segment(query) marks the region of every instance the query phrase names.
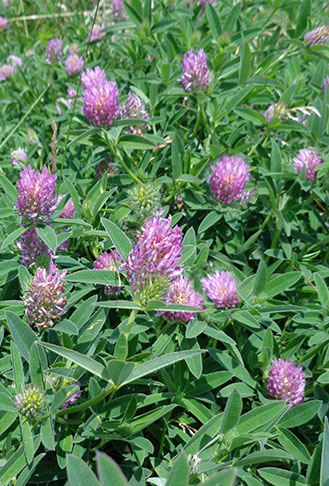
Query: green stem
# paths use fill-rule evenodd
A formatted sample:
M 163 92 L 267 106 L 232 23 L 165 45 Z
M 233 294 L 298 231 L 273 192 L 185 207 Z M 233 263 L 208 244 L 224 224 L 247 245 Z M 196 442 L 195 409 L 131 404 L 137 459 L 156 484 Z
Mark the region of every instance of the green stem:
M 116 390 L 116 386 L 112 383 L 111 384 L 107 386 L 104 390 L 93 398 L 88 400 L 83 403 L 79 405 L 73 406 L 66 409 L 62 409 L 57 411 L 56 414 L 57 417 L 64 416 L 66 415 L 75 413 L 86 410 L 88 408 L 98 403 L 106 397 L 107 395 Z
M 132 325 L 134 322 L 138 311 L 136 310 L 132 310 L 129 317 L 125 333 L 124 334 L 128 340 L 129 335 Z

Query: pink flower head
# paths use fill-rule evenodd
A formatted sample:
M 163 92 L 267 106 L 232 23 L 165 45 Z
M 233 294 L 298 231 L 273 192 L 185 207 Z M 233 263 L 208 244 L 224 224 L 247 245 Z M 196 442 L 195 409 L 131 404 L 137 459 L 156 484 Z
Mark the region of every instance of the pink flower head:
M 8 23 L 8 19 L 6 17 L 0 16 L 0 30 L 3 29 L 5 29 L 6 28 Z
M 110 253 L 106 251 L 99 255 L 97 260 L 94 263 L 94 268 L 97 270 L 107 270 L 115 272 L 118 272 L 119 268 L 123 261 L 116 249 L 112 249 Z M 117 286 L 106 285 L 104 293 L 108 295 L 115 294 L 119 294 L 121 291 L 121 287 Z
M 94 24 L 91 34 L 90 38 L 90 42 L 100 40 L 105 36 L 105 32 L 103 32 L 103 27 L 97 24 Z
M 43 266 L 48 265 L 49 261 L 56 257 L 54 254 L 38 235 L 34 226 L 25 231 L 21 237 L 21 238 L 16 244 L 21 253 L 21 258 L 20 263 L 28 268 L 32 268 L 36 266 Z
M 209 176 L 210 190 L 216 199 L 225 204 L 229 204 L 233 201 L 239 200 L 246 195 L 245 187 L 249 179 L 249 166 L 244 163 L 243 157 L 239 156 L 223 156 L 214 168 L 212 166 L 213 173 Z
M 203 300 L 200 294 L 194 291 L 191 285 L 186 277 L 180 276 L 178 279 L 171 283 L 167 293 L 162 299 L 165 303 L 170 304 L 177 304 L 188 305 L 196 307 L 203 310 Z M 195 312 L 191 311 L 161 311 L 156 314 L 159 315 L 163 315 L 166 320 L 177 321 L 182 321 L 187 323 L 195 318 Z
M 17 183 L 18 193 L 18 197 L 15 204 L 15 208 L 23 219 L 25 223 L 30 222 L 36 223 L 39 222 L 48 222 L 50 217 L 57 207 L 57 199 L 55 194 L 56 190 L 56 175 L 50 173 L 46 167 L 43 167 L 41 173 L 37 170 L 34 170 L 29 164 L 20 174 L 20 179 Z
M 55 320 L 59 319 L 66 311 L 67 300 L 65 296 L 65 291 L 63 278 L 67 275 L 65 270 L 60 274 L 56 266 L 50 261 L 49 268 L 49 272 L 44 268 L 39 267 L 28 290 L 24 294 L 24 303 L 26 310 L 26 314 L 29 324 L 44 328 L 51 327 L 55 324 Z
M 66 203 L 64 207 L 59 216 L 60 218 L 69 219 L 73 219 L 76 209 L 73 201 L 71 197 Z
M 75 393 L 63 404 L 62 409 L 66 409 L 70 406 L 74 404 L 76 401 L 81 395 L 81 391 L 80 389 Z M 81 387 L 81 385 L 79 381 L 75 382 L 68 383 L 71 385 L 76 385 L 80 387 Z
M 205 290 L 209 298 L 215 303 L 217 307 L 222 308 L 230 308 L 234 307 L 242 301 L 239 299 L 237 293 L 236 282 L 232 275 L 229 272 L 216 270 L 213 275 L 208 274 L 206 278 L 201 279 L 203 289 Z
M 122 119 L 140 119 L 145 121 L 149 121 L 149 116 L 148 112 L 145 107 L 145 105 L 143 101 L 137 94 L 129 93 L 129 96 L 123 107 L 122 106 L 121 115 Z M 136 126 L 130 126 L 130 133 L 136 133 Z M 141 128 L 145 126 L 146 125 L 142 125 Z
M 317 28 L 307 33 L 304 38 L 305 42 L 306 42 L 310 45 L 323 45 L 327 43 L 329 39 L 329 25 L 324 25 L 322 26 Z
M 182 234 L 181 230 L 177 225 L 173 228 L 170 228 L 171 222 L 171 217 L 163 218 L 160 214 L 147 221 L 138 234 L 137 242 L 134 243 L 133 248 L 126 261 L 121 268 L 126 270 L 128 278 L 134 291 L 136 291 L 141 295 L 146 293 L 145 299 L 161 297 L 168 288 L 170 283 L 178 277 L 182 271 L 182 266 L 178 264 L 182 254 Z
M 70 53 L 66 60 L 65 61 L 65 66 L 67 71 L 70 76 L 72 76 L 78 73 L 82 70 L 84 61 L 82 56 L 78 56 L 78 55 L 74 53 Z
M 118 102 L 118 91 L 115 82 L 110 81 L 106 81 L 104 72 L 100 68 L 93 70 L 87 70 L 82 76 L 82 82 L 84 87 L 83 98 L 84 105 L 83 110 L 90 122 L 98 126 L 106 127 L 111 126 L 114 120 L 119 116 L 120 110 Z
M 68 90 L 67 98 L 66 99 L 62 97 L 58 98 L 57 101 L 62 103 L 69 109 L 71 109 L 74 105 L 74 99 L 76 95 L 76 91 L 73 89 L 69 87 Z M 57 111 L 60 116 L 63 114 L 61 109 L 57 102 L 56 107 Z M 81 100 L 81 98 L 77 98 L 80 100 Z
M 183 61 L 183 73 L 182 77 L 176 81 L 182 82 L 185 90 L 191 92 L 200 90 L 203 91 L 208 87 L 210 82 L 209 71 L 207 65 L 207 57 L 205 51 L 201 48 L 196 54 L 191 50 L 184 54 Z
M 11 152 L 10 157 L 12 163 L 14 167 L 16 167 L 22 164 L 25 164 L 27 160 L 27 155 L 24 149 L 20 147 L 15 150 Z
M 49 40 L 46 51 L 46 62 L 49 64 L 53 64 L 58 63 L 61 59 L 63 54 L 62 45 L 62 40 L 59 38 L 54 38 L 50 40 Z
M 307 149 L 300 150 L 297 156 L 293 158 L 294 164 L 298 172 L 301 172 L 305 165 L 306 171 L 306 178 L 312 180 L 316 180 L 316 173 L 315 168 L 320 165 L 323 161 L 321 154 L 312 151 Z
M 127 16 L 125 11 L 123 1 L 121 0 L 113 0 L 112 4 L 114 20 L 117 21 L 121 21 L 126 20 Z
M 273 365 L 269 372 L 269 378 L 267 382 L 267 392 L 273 397 L 277 399 L 283 400 L 288 404 L 290 408 L 304 401 L 304 392 L 306 384 L 305 378 L 305 374 L 302 369 L 301 365 L 295 365 L 288 360 L 279 359 L 273 361 Z
M 4 81 L 12 77 L 17 72 L 17 68 L 14 66 L 10 64 L 6 64 L 1 66 L 0 67 L 0 81 Z
M 11 63 L 14 66 L 22 66 L 22 61 L 20 57 L 14 55 L 10 55 L 9 57 L 8 55 L 7 61 Z

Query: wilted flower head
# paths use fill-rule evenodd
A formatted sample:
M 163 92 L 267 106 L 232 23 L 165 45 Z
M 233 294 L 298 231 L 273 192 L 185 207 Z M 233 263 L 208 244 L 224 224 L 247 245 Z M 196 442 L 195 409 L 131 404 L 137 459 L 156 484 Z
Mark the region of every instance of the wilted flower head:
M 8 23 L 8 19 L 6 17 L 0 16 L 0 29 L 4 29 L 6 28 Z
M 317 28 L 307 33 L 304 38 L 305 42 L 306 42 L 310 45 L 323 45 L 327 43 L 329 39 L 329 25 L 324 25 L 322 26 Z
M 268 123 L 273 117 L 280 118 L 282 118 L 286 111 L 286 106 L 284 102 L 280 101 L 277 102 L 277 103 L 270 105 L 264 113 L 265 118 Z
M 233 201 L 239 200 L 246 195 L 245 187 L 249 179 L 249 166 L 244 163 L 243 157 L 239 156 L 223 156 L 214 168 L 212 167 L 213 172 L 209 178 L 210 190 L 214 197 L 222 203 L 229 204 Z
M 305 378 L 305 374 L 302 369 L 301 365 L 295 365 L 289 360 L 278 359 L 273 361 L 273 365 L 269 372 L 269 378 L 267 382 L 267 392 L 275 398 L 283 400 L 288 404 L 290 408 L 304 401 L 304 392 L 306 383 Z
M 320 154 L 316 152 L 312 151 L 308 149 L 304 149 L 299 151 L 297 157 L 294 157 L 293 160 L 295 167 L 300 173 L 305 165 L 306 172 L 306 178 L 312 180 L 316 180 L 316 173 L 315 168 L 320 165 L 323 161 Z
M 66 276 L 66 269 L 60 274 L 56 266 L 50 261 L 49 268 L 49 272 L 44 268 L 39 267 L 28 290 L 24 294 L 24 303 L 26 310 L 27 319 L 29 324 L 44 328 L 51 327 L 55 324 L 55 321 L 61 317 L 66 311 L 67 300 L 65 296 L 65 291 L 63 278 Z
M 15 208 L 18 212 L 25 222 L 47 222 L 57 207 L 57 199 L 55 194 L 56 188 L 56 175 L 50 173 L 46 167 L 43 167 L 41 173 L 37 170 L 34 170 L 29 164 L 20 174 L 20 179 L 17 183 L 18 193 L 18 198 L 15 204 Z
M 46 51 L 46 62 L 49 64 L 53 64 L 58 62 L 61 60 L 63 52 L 62 49 L 62 40 L 59 38 L 54 38 L 50 40 L 49 40 Z
M 33 384 L 28 385 L 21 393 L 16 394 L 15 399 L 14 405 L 25 418 L 30 419 L 28 418 L 35 419 L 42 415 L 45 409 L 46 405 L 46 398 L 45 394 L 41 389 L 41 388 Z
M 95 166 L 96 175 L 97 179 L 101 179 L 105 172 L 107 172 L 108 176 L 112 176 L 117 172 L 117 168 L 113 165 L 113 160 L 108 156 L 106 156 L 102 161 L 98 162 Z
M 113 12 L 114 20 L 117 21 L 122 21 L 126 19 L 127 17 L 124 7 L 123 1 L 121 0 L 113 0 Z
M 100 40 L 105 36 L 105 32 L 103 32 L 103 27 L 95 23 L 91 32 L 90 41 L 91 42 L 95 41 Z
M 29 268 L 36 266 L 48 266 L 49 261 L 54 258 L 56 258 L 54 254 L 38 235 L 34 226 L 25 231 L 20 240 L 16 244 L 21 253 L 21 257 L 20 263 Z
M 193 306 L 203 310 L 203 300 L 200 294 L 194 291 L 191 285 L 186 277 L 179 276 L 180 278 L 171 283 L 167 293 L 162 299 L 165 303 L 170 304 L 179 304 Z M 188 322 L 194 319 L 196 313 L 192 311 L 161 311 L 156 314 L 159 315 L 163 315 L 166 320 Z
M 70 76 L 74 75 L 78 73 L 82 70 L 84 61 L 82 56 L 78 56 L 78 55 L 74 53 L 70 53 L 66 60 L 65 61 L 65 66 L 67 71 Z
M 84 89 L 83 98 L 84 105 L 83 110 L 89 121 L 98 126 L 109 127 L 113 122 L 119 115 L 120 111 L 118 101 L 118 91 L 115 82 L 110 81 L 106 81 L 104 71 L 97 67 L 93 70 L 89 69 L 84 73 L 82 75 L 82 81 Z
M 145 121 L 149 121 L 149 116 L 148 112 L 145 107 L 144 101 L 136 94 L 130 92 L 128 98 L 121 110 L 121 115 L 122 119 L 140 119 Z M 136 131 L 136 126 L 130 126 L 130 133 L 137 133 L 138 129 Z M 144 123 L 143 125 L 139 125 L 139 128 L 142 128 L 146 126 Z
M 81 391 L 80 389 L 76 392 L 63 404 L 62 409 L 66 409 L 70 406 L 74 404 L 76 401 L 81 395 Z M 72 385 L 76 385 L 80 387 L 81 385 L 79 381 L 75 382 L 71 382 L 70 384 Z
M 206 278 L 201 279 L 202 285 L 208 296 L 219 308 L 230 308 L 234 307 L 242 301 L 239 299 L 237 293 L 236 282 L 232 275 L 229 272 L 216 270 L 213 275 L 208 274 Z
M 118 272 L 120 267 L 123 262 L 123 260 L 120 256 L 116 249 L 114 249 L 110 252 L 106 252 L 106 251 L 99 255 L 97 259 L 94 263 L 94 268 L 97 270 L 108 270 L 114 272 Z M 121 291 L 121 286 L 116 286 L 106 285 L 104 290 L 105 294 L 109 295 L 114 294 L 119 294 Z
M 4 81 L 10 78 L 17 72 L 17 68 L 14 66 L 9 64 L 5 64 L 5 65 L 0 66 L 0 81 Z
M 160 214 L 147 221 L 138 234 L 137 242 L 134 243 L 133 248 L 126 261 L 121 268 L 126 270 L 128 278 L 134 291 L 138 293 L 140 301 L 145 303 L 149 300 L 163 296 L 172 281 L 180 275 L 182 271 L 182 266 L 178 264 L 182 254 L 182 234 L 181 230 L 177 225 L 173 228 L 170 228 L 171 222 L 171 217 L 163 218 Z
M 159 209 L 161 200 L 160 187 L 149 184 L 135 186 L 134 188 L 128 191 L 128 200 L 129 206 L 134 214 L 143 222 L 145 219 L 150 217 L 154 215 L 157 209 Z
M 15 150 L 11 152 L 10 157 L 12 163 L 15 168 L 21 164 L 25 164 L 27 160 L 27 155 L 24 149 L 20 147 Z
M 201 48 L 196 54 L 191 50 L 184 54 L 183 61 L 183 73 L 182 77 L 176 81 L 182 82 L 185 90 L 191 92 L 200 90 L 205 91 L 209 85 L 210 81 L 209 72 L 207 65 L 207 57 L 205 51 Z

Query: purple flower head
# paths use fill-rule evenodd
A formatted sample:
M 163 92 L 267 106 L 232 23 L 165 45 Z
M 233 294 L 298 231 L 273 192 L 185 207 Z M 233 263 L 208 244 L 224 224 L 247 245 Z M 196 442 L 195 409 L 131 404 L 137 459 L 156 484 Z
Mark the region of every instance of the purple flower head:
M 82 70 L 84 61 L 82 56 L 78 56 L 77 54 L 72 53 L 71 52 L 65 61 L 65 65 L 67 72 L 70 76 L 72 76 L 78 73 Z
M 273 361 L 273 365 L 269 372 L 269 378 L 267 382 L 267 392 L 273 397 L 277 399 L 283 400 L 288 404 L 290 408 L 304 401 L 304 392 L 306 383 L 305 378 L 305 374 L 302 369 L 301 365 L 295 365 L 288 360 L 279 359 Z
M 48 265 L 49 261 L 56 257 L 54 254 L 43 241 L 38 235 L 34 226 L 25 231 L 20 240 L 16 244 L 21 253 L 21 257 L 20 263 L 29 268 L 44 266 Z
M 8 55 L 7 61 L 11 63 L 14 66 L 22 66 L 22 61 L 20 57 L 14 55 L 10 55 L 9 57 Z
M 63 404 L 62 409 L 67 409 L 71 404 L 72 406 L 81 395 L 81 391 L 80 389 L 76 392 Z M 81 387 L 81 385 L 79 381 L 75 382 L 68 383 L 71 385 L 76 385 L 79 387 Z
M 210 190 L 214 197 L 222 203 L 229 204 L 233 201 L 239 200 L 246 195 L 245 187 L 249 179 L 249 166 L 244 163 L 243 157 L 239 156 L 223 156 L 214 168 L 212 167 L 213 172 L 209 178 Z
M 286 106 L 283 101 L 278 101 L 277 103 L 270 105 L 264 113 L 264 116 L 267 122 L 268 122 L 274 117 L 281 119 L 284 115 L 286 111 Z
M 149 121 L 149 116 L 148 112 L 145 107 L 145 105 L 143 101 L 137 94 L 129 93 L 129 96 L 127 100 L 121 110 L 121 115 L 122 119 L 140 119 L 145 121 Z M 138 130 L 136 126 L 130 126 L 130 133 L 136 133 Z M 146 126 L 145 124 L 138 127 L 142 128 Z
M 10 157 L 12 163 L 14 167 L 16 167 L 22 164 L 25 164 L 27 160 L 27 155 L 24 149 L 20 147 L 15 150 L 11 152 Z
M 98 126 L 106 127 L 111 126 L 114 120 L 119 116 L 120 110 L 118 102 L 118 91 L 115 82 L 110 81 L 106 81 L 104 72 L 100 68 L 93 70 L 87 70 L 82 76 L 82 82 L 84 87 L 83 98 L 84 105 L 83 110 L 90 122 Z
M 57 199 L 55 194 L 56 188 L 56 175 L 50 173 L 47 168 L 43 167 L 41 174 L 38 170 L 34 170 L 29 164 L 20 174 L 20 179 L 17 183 L 18 193 L 18 199 L 17 199 L 14 207 L 25 222 L 48 222 L 50 217 L 57 207 Z
M 4 7 L 8 7 L 9 5 L 9 0 L 3 0 L 3 5 Z
M 8 19 L 6 17 L 0 16 L 0 30 L 3 29 L 5 29 L 6 28 L 8 23 Z
M 185 90 L 191 92 L 200 90 L 202 91 L 206 90 L 209 85 L 210 81 L 209 72 L 207 65 L 207 57 L 204 50 L 200 49 L 197 54 L 191 50 L 184 54 L 183 63 L 183 73 L 182 77 L 176 81 L 182 82 Z
M 33 384 L 28 385 L 22 392 L 15 395 L 15 399 L 14 406 L 18 409 L 19 413 L 23 415 L 27 419 L 37 419 L 44 412 L 46 404 L 46 398 L 45 394 L 40 387 Z
M 103 27 L 97 24 L 94 24 L 91 34 L 90 38 L 90 42 L 100 40 L 105 36 L 105 32 L 103 32 Z
M 196 307 L 203 309 L 203 300 L 200 294 L 194 291 L 191 285 L 186 277 L 179 276 L 181 277 L 170 284 L 167 294 L 163 297 L 163 301 L 169 304 L 177 304 L 188 305 Z M 195 318 L 195 312 L 191 311 L 161 311 L 156 314 L 159 315 L 163 315 L 166 320 L 177 321 L 182 321 L 187 323 Z
M 242 301 L 239 299 L 237 293 L 236 282 L 232 275 L 229 272 L 216 270 L 213 275 L 208 274 L 206 278 L 201 279 L 202 285 L 208 296 L 219 308 L 230 308 L 234 307 Z
M 66 269 L 60 274 L 56 266 L 50 261 L 49 268 L 49 272 L 44 268 L 39 267 L 28 290 L 24 294 L 24 303 L 26 310 L 26 314 L 29 324 L 44 328 L 51 327 L 55 324 L 55 320 L 59 319 L 66 311 L 67 300 L 65 296 L 64 278 L 66 274 Z
M 312 180 L 316 180 L 316 173 L 315 168 L 320 165 L 323 161 L 320 154 L 316 152 L 312 151 L 308 149 L 304 149 L 299 151 L 297 157 L 294 157 L 293 160 L 295 166 L 298 172 L 301 172 L 305 165 L 306 171 L 306 178 Z
M 9 64 L 5 64 L 5 65 L 0 66 L 0 81 L 4 81 L 12 77 L 17 72 L 17 68 L 14 66 Z
M 126 270 L 128 278 L 134 291 L 138 293 L 141 301 L 146 302 L 154 298 L 162 297 L 168 288 L 171 282 L 177 278 L 182 272 L 182 266 L 178 264 L 182 254 L 182 234 L 181 230 L 177 225 L 170 229 L 171 217 L 163 218 L 159 214 L 147 221 L 138 234 L 137 242 L 134 243 L 133 248 L 126 261 L 121 268 Z
M 107 270 L 115 272 L 119 272 L 119 268 L 123 261 L 116 249 L 112 250 L 111 249 L 111 253 L 107 252 L 106 251 L 99 255 L 97 260 L 94 263 L 94 268 L 97 270 Z M 106 285 L 104 291 L 106 295 L 116 294 L 120 294 L 121 290 L 121 286 L 116 286 Z
M 64 207 L 59 216 L 60 218 L 69 219 L 73 219 L 75 212 L 76 214 L 76 209 L 73 201 L 71 197 L 66 203 Z
M 114 20 L 117 21 L 121 21 L 126 20 L 127 16 L 125 11 L 123 1 L 121 0 L 113 0 L 113 12 Z
M 329 39 L 329 25 L 324 25 L 322 26 L 317 28 L 309 32 L 305 35 L 304 40 L 306 42 L 310 45 L 323 45 L 327 43 Z
M 49 40 L 46 51 L 46 58 L 45 58 L 47 63 L 50 64 L 58 63 L 61 59 L 63 54 L 62 47 L 62 40 L 59 38 L 54 38 L 50 40 Z

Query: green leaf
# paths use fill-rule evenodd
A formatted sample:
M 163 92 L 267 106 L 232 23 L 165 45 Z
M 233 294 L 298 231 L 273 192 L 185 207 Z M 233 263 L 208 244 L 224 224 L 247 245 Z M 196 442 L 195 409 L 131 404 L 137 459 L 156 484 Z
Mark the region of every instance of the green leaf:
M 5 314 L 8 325 L 14 341 L 17 347 L 21 354 L 28 363 L 29 361 L 30 353 L 30 349 L 34 342 L 38 341 L 38 336 L 32 330 L 30 326 L 23 321 L 14 313 L 8 310 Z
M 155 144 L 150 140 L 145 137 L 140 136 L 136 135 L 123 135 L 122 137 L 121 135 L 119 142 L 122 147 L 127 149 L 146 150 L 152 150 L 155 146 Z
M 140 432 L 147 427 L 148 427 L 154 423 L 158 423 L 159 419 L 163 417 L 172 411 L 178 405 L 174 404 L 169 405 L 165 405 L 155 409 L 149 412 L 147 412 L 137 417 L 136 417 L 127 424 L 130 435 L 134 435 Z
M 245 466 L 245 465 L 249 466 L 256 464 L 260 464 L 266 462 L 272 463 L 276 461 L 287 460 L 293 460 L 293 456 L 286 452 L 281 449 L 266 449 L 257 451 L 250 454 L 234 463 L 235 467 Z
M 0 485 L 5 484 L 10 481 L 19 474 L 22 470 L 27 464 L 23 444 L 13 453 L 5 464 L 1 467 L 0 472 Z M 36 437 L 34 440 L 34 447 L 36 451 L 38 447 L 40 442 Z
M 291 472 L 283 469 L 275 468 L 268 467 L 268 468 L 257 469 L 260 476 L 270 483 L 271 485 L 276 486 L 303 486 L 307 485 L 306 480 L 300 475 L 294 472 Z
M 0 409 L 1 411 L 10 412 L 14 412 L 18 413 L 17 409 L 14 404 L 12 399 L 6 394 L 4 393 L 0 393 Z
M 19 227 L 7 236 L 2 243 L 1 247 L 1 251 L 2 250 L 6 248 L 15 241 L 26 231 L 26 227 Z
M 196 454 L 209 442 L 217 435 L 220 429 L 221 423 L 223 417 L 223 413 L 221 413 L 216 415 L 203 425 L 187 443 L 183 448 L 183 452 L 187 455 L 192 454 L 192 455 Z
M 236 254 L 240 254 L 239 255 L 246 252 L 250 247 L 250 246 L 254 244 L 257 239 L 262 232 L 262 230 L 259 230 L 255 233 L 246 241 L 239 247 L 237 248 L 236 253 Z
M 198 486 L 234 486 L 235 482 L 235 477 L 236 477 L 234 469 L 227 469 L 219 472 L 219 473 L 212 476 L 208 479 L 199 484 Z
M 28 421 L 24 419 L 20 416 L 20 425 L 25 454 L 27 461 L 28 465 L 32 462 L 34 455 L 34 448 L 32 431 L 31 426 Z
M 64 280 L 69 282 L 84 283 L 93 284 L 108 285 L 112 285 L 117 286 L 119 282 L 118 280 L 117 273 L 107 270 L 97 270 L 94 269 L 90 270 L 81 270 L 70 274 L 65 276 Z
M 191 320 L 187 326 L 185 335 L 187 339 L 195 338 L 196 337 L 202 333 L 207 327 L 207 323 L 202 321 Z
M 73 201 L 75 207 L 77 211 L 81 212 L 81 207 L 80 203 L 79 196 L 74 186 L 70 180 L 69 178 L 64 177 L 64 181 L 66 185 L 68 191 Z M 97 131 L 100 129 L 96 129 Z
M 267 296 L 271 298 L 281 293 L 286 290 L 290 287 L 294 285 L 301 277 L 301 273 L 295 272 L 287 272 L 287 273 L 275 276 L 269 279 L 264 289 Z
M 212 36 L 215 40 L 216 42 L 219 37 L 220 37 L 222 33 L 222 29 L 219 18 L 216 11 L 210 2 L 206 2 L 206 8 L 205 13 L 210 26 L 210 31 L 211 29 Z
M 57 236 L 54 230 L 49 226 L 46 226 L 42 227 L 37 227 L 36 229 L 37 233 L 39 236 L 50 249 L 55 253 L 58 245 L 57 238 Z
M 329 292 L 326 284 L 324 280 L 319 273 L 315 273 L 314 275 L 314 279 L 316 287 L 318 291 L 319 300 L 320 300 L 322 308 L 326 311 L 328 309 L 329 301 Z
M 128 380 L 132 372 L 135 367 L 135 364 L 131 362 L 126 362 L 118 360 L 112 360 L 108 363 L 107 368 L 108 374 L 113 383 L 117 386 L 120 386 Z
M 195 355 L 185 359 L 185 361 L 189 369 L 196 379 L 200 378 L 202 374 L 203 367 L 201 354 L 196 354 L 198 355 Z M 191 349 L 201 349 L 197 340 L 193 340 L 183 339 L 181 345 L 181 349 L 185 351 L 186 350 Z
M 207 215 L 202 221 L 198 229 L 198 234 L 200 234 L 204 232 L 218 222 L 222 215 L 215 211 L 210 211 Z
M 322 443 L 321 469 L 320 472 L 320 486 L 329 486 L 329 432 L 328 419 L 326 416 L 324 419 L 324 429 Z
M 240 48 L 241 52 L 240 57 L 240 64 L 238 82 L 239 85 L 243 84 L 249 78 L 252 68 L 252 58 L 251 53 L 248 42 L 247 43 L 244 39 L 243 34 L 241 34 L 241 44 Z
M 42 453 L 37 456 L 34 459 L 31 463 L 26 466 L 19 476 L 15 483 L 15 486 L 23 486 L 28 485 L 28 481 L 32 475 L 37 466 L 47 453 Z
M 245 107 L 243 108 L 235 108 L 234 111 L 242 118 L 252 122 L 253 124 L 257 126 L 261 126 L 265 124 L 267 122 L 266 121 L 263 115 L 254 110 L 250 108 Z
M 283 410 L 288 406 L 283 402 L 276 402 L 256 407 L 250 411 L 246 413 L 241 417 L 236 429 L 239 434 L 246 434 L 260 427 L 270 423 L 281 414 Z
M 182 172 L 182 159 L 184 155 L 184 149 L 181 141 L 177 134 L 175 134 L 173 138 L 172 144 L 171 147 L 171 161 L 173 178 L 176 180 L 181 174 Z
M 282 160 L 280 148 L 273 138 L 271 144 L 272 142 L 271 161 L 271 171 L 274 172 L 281 172 L 282 168 Z
M 112 300 L 114 301 L 104 301 L 98 302 L 94 304 L 97 308 L 97 306 L 108 308 L 126 309 L 139 310 L 143 310 L 143 307 L 136 303 L 132 301 L 116 300 Z
M 42 420 L 41 427 L 41 439 L 43 444 L 47 451 L 48 450 L 55 450 L 54 428 L 52 419 L 50 416 Z
M 67 386 L 66 386 L 57 391 L 55 395 L 51 404 L 51 412 L 52 414 L 62 407 L 67 400 L 75 393 L 77 393 L 80 389 L 78 385 L 72 384 Z
M 128 486 L 128 483 L 126 479 L 118 465 L 114 462 L 112 458 L 103 453 L 98 451 L 96 454 L 96 460 L 98 476 L 100 481 L 100 486 Z
M 77 326 L 71 321 L 67 319 L 65 319 L 60 322 L 56 324 L 53 328 L 55 331 L 59 331 L 70 335 L 77 335 L 79 334 Z
M 0 175 L 0 184 L 7 195 L 12 201 L 16 201 L 18 195 L 17 191 L 15 187 L 4 175 Z
M 105 368 L 103 365 L 89 357 L 79 353 L 73 350 L 61 347 L 53 344 L 43 343 L 38 343 L 42 346 L 49 350 L 54 352 L 59 355 L 73 362 L 84 369 L 97 376 L 106 380 L 108 380 L 108 376 Z
M 278 424 L 280 427 L 289 428 L 304 425 L 313 418 L 320 408 L 322 403 L 320 400 L 312 400 L 310 401 L 304 402 L 288 410 L 285 414 L 280 420 Z
M 267 282 L 267 268 L 265 262 L 261 260 L 258 267 L 255 280 L 253 289 L 253 293 L 254 295 L 258 295 L 263 292 Z
M 304 31 L 307 26 L 307 21 L 311 14 L 311 0 L 303 0 L 302 4 L 300 6 L 295 32 L 295 37 L 298 38 Z
M 189 467 L 186 455 L 182 453 L 175 460 L 173 466 L 170 471 L 165 486 L 187 486 L 189 478 Z
M 239 420 L 242 407 L 242 402 L 241 397 L 237 390 L 234 388 L 232 393 L 227 401 L 224 413 L 221 429 L 221 433 L 225 433 L 229 430 L 233 428 L 237 424 Z
M 290 431 L 286 429 L 280 428 L 280 433 L 279 431 L 278 439 L 280 443 L 285 449 L 287 451 L 295 457 L 299 461 L 303 463 L 308 464 L 311 458 L 307 449 L 303 443 Z
M 68 481 L 70 486 L 81 486 L 86 484 L 89 486 L 99 486 L 99 482 L 94 474 L 88 466 L 81 458 L 76 456 L 70 453 L 67 457 L 67 467 Z
M 102 217 L 101 221 L 104 227 L 116 249 L 120 255 L 125 261 L 129 254 L 132 249 L 132 245 L 129 239 L 122 230 L 111 221 L 103 218 Z
M 16 393 L 21 393 L 24 387 L 24 374 L 23 367 L 20 354 L 19 353 L 17 347 L 13 341 L 10 344 L 11 355 L 11 359 L 15 380 L 15 385 Z
M 142 18 L 135 9 L 131 5 L 126 2 L 124 2 L 124 7 L 127 14 L 130 20 L 135 23 L 135 24 L 138 28 L 142 24 L 143 20 Z
M 240 13 L 241 6 L 241 2 L 238 2 L 237 4 L 233 6 L 226 19 L 225 23 L 223 27 L 223 31 L 226 32 L 231 33 L 234 28 L 236 22 Z

